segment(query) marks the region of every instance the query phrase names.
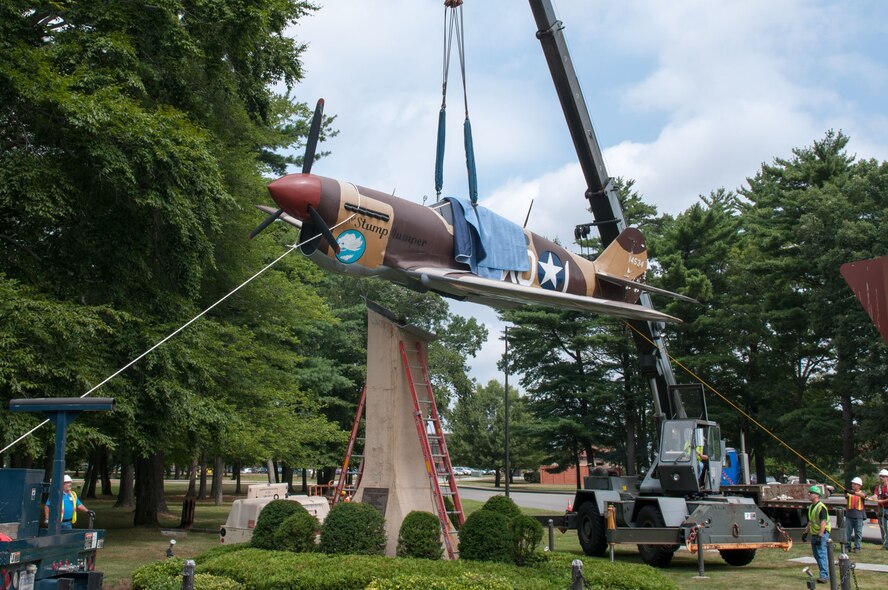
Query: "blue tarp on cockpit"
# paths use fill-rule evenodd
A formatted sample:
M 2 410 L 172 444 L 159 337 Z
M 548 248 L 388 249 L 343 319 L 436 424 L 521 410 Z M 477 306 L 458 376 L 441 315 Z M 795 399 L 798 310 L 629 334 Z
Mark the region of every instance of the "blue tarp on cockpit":
M 527 252 L 527 243 L 523 229 L 518 225 L 479 205 L 472 205 L 470 201 L 454 197 L 445 198 L 451 205 L 454 227 L 454 256 L 457 261 L 468 265 L 473 273 L 486 278 L 502 279 L 502 271 L 526 272 L 530 270 L 530 264 Z

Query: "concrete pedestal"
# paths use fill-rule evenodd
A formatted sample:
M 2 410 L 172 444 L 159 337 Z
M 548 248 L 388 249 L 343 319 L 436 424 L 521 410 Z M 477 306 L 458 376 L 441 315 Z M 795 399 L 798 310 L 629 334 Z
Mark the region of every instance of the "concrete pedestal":
M 362 478 L 353 500 L 370 503 L 382 512 L 385 518 L 387 535 L 386 555 L 395 556 L 400 527 L 406 515 L 415 510 L 425 511 L 435 514 L 432 485 L 426 471 L 425 462 L 414 418 L 414 407 L 399 348 L 401 340 L 411 349 L 419 342 L 423 355 L 427 357 L 427 343 L 434 339 L 434 335 L 416 328 L 401 325 L 372 309 L 368 309 L 368 330 L 364 460 Z

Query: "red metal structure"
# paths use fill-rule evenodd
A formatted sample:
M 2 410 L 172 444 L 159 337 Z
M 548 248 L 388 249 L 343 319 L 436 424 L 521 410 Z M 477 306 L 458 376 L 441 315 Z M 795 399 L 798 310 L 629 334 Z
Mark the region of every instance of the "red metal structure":
M 840 267 L 841 274 L 871 318 L 884 340 L 888 343 L 888 255 L 880 258 L 847 263 Z
M 421 345 L 417 342 L 414 349 L 409 349 L 403 341 L 399 345 L 414 407 L 414 414 L 418 436 L 425 460 L 426 469 L 433 494 L 433 500 L 441 526 L 446 550 L 450 559 L 455 559 L 459 556 L 455 540 L 458 532 L 451 523 L 449 515 L 454 512 L 461 526 L 465 519 L 442 427 L 429 377 L 426 360 L 423 354 Z M 444 501 L 444 496 L 449 496 L 454 504 L 454 511 L 448 511 Z

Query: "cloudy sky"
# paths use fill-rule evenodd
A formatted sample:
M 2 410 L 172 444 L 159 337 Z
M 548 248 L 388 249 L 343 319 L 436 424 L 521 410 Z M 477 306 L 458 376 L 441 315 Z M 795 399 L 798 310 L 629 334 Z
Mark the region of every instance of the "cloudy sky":
M 841 129 L 851 137 L 850 151 L 862 158 L 888 159 L 888 4 L 879 0 L 848 2 L 809 0 L 760 1 L 552 0 L 561 21 L 610 175 L 635 179 L 637 189 L 662 212 L 678 213 L 716 188 L 738 189 L 763 164 L 822 137 L 828 129 Z M 309 47 L 304 55 L 305 80 L 295 90 L 297 99 L 312 103 L 322 96 L 340 134 L 321 146 L 332 154 L 315 165 L 313 172 L 389 192 L 414 201 L 434 200 L 435 145 L 443 65 L 444 13 L 442 0 L 318 0 L 322 8 L 289 32 Z M 593 220 L 584 207 L 585 186 L 544 58 L 529 5 L 524 0 L 465 0 L 466 60 L 469 112 L 472 123 L 481 203 L 521 224 L 531 199 L 535 201 L 528 229 L 570 245 L 574 224 Z M 444 188 L 446 196 L 468 194 L 462 140 L 463 103 L 458 61 L 452 56 L 448 102 L 448 138 Z M 487 323 L 492 338 L 471 362 L 473 375 L 482 382 L 499 377 L 495 365 L 503 350 L 498 338 L 503 328 L 493 311 L 474 304 L 458 304 L 453 310 Z

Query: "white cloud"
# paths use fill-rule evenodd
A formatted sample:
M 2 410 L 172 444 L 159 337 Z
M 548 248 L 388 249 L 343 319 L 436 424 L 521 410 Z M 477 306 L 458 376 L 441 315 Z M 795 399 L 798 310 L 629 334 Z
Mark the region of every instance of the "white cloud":
M 765 162 L 790 155 L 793 147 L 808 145 L 830 128 L 843 129 L 853 138 L 849 150 L 862 158 L 888 159 L 888 115 L 883 97 L 888 86 L 888 57 L 884 50 L 888 5 L 875 1 L 801 0 L 716 3 L 704 0 L 599 2 L 559 0 L 556 4 L 599 138 L 612 138 L 602 146 L 610 175 L 636 179 L 636 188 L 661 211 L 677 213 L 717 187 L 736 189 Z M 310 47 L 304 58 L 307 79 L 295 89 L 303 101 L 323 96 L 341 134 L 321 148 L 333 151 L 331 157 L 317 163 L 315 173 L 346 179 L 415 200 L 434 195 L 433 179 L 437 117 L 440 98 L 443 11 L 440 0 L 391 0 L 383 4 L 354 0 L 331 0 L 318 14 L 299 23 L 293 33 Z M 528 227 L 570 246 L 574 224 L 591 220 L 584 197 L 585 185 L 541 51 L 529 5 L 513 0 L 489 0 L 465 3 L 469 97 L 482 203 L 521 224 L 531 198 L 536 199 Z M 465 165 L 462 149 L 462 94 L 456 61 L 451 66 L 445 194 L 466 194 Z M 491 327 L 491 339 L 472 364 L 475 376 L 493 377 L 501 343 L 495 340 L 502 327 L 493 313 L 473 305 L 463 313 L 483 318 Z

